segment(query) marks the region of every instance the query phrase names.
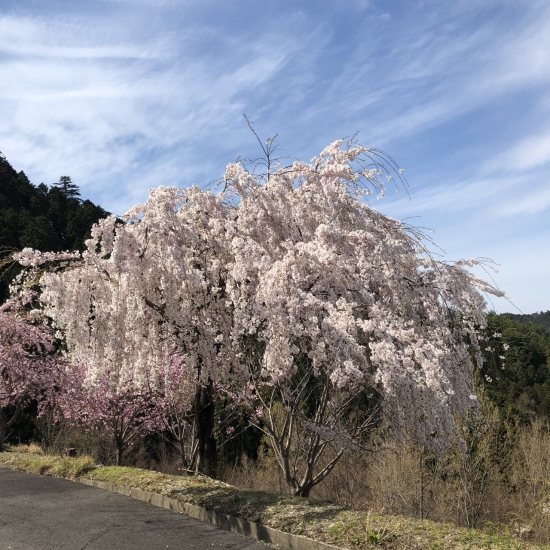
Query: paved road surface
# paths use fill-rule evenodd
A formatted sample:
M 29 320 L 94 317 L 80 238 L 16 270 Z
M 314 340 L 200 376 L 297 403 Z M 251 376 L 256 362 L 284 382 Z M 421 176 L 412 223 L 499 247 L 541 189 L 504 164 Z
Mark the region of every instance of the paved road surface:
M 62 479 L 47 477 L 4 469 L 0 469 L 0 550 L 154 550 L 166 548 L 184 550 L 217 550 L 222 549 L 245 550 L 266 550 L 267 546 L 233 533 L 226 532 L 192 518 L 144 503 L 125 496 Z

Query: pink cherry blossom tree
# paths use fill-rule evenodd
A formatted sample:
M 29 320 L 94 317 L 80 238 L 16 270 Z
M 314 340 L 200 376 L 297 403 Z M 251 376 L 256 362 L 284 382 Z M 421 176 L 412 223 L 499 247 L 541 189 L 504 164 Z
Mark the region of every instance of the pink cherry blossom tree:
M 2 452 L 9 428 L 14 424 L 24 406 L 35 399 L 42 407 L 50 400 L 56 387 L 60 383 L 62 371 L 60 367 L 62 362 L 55 352 L 55 336 L 52 330 L 43 324 L 40 319 L 32 318 L 20 302 L 11 300 L 0 307 L 0 452 Z
M 455 418 L 476 404 L 472 378 L 473 365 L 467 341 L 473 346 L 477 360 L 481 364 L 476 327 L 485 326 L 483 293 L 503 294 L 466 270 L 478 261 L 445 262 L 430 252 L 431 243 L 420 230 L 376 212 L 365 199 L 374 187 L 383 195 L 382 173 L 377 153 L 358 145 L 339 141 L 331 145 L 310 163 L 297 162 L 291 167 L 272 172 L 266 181 L 260 181 L 240 165 L 231 165 L 226 172 L 227 188 L 238 196 L 239 207 L 233 230 L 233 256 L 230 291 L 235 307 L 235 329 L 244 351 L 251 332 L 263 346 L 251 356 L 250 366 L 263 411 L 264 427 L 292 493 L 305 496 L 328 473 L 341 454 L 323 463 L 323 452 L 328 444 L 343 447 L 370 426 L 368 407 L 361 408 L 365 414 L 350 421 L 348 404 L 365 392 L 381 395 L 385 415 L 396 437 L 403 438 L 409 433 L 426 446 L 440 448 L 457 436 Z M 291 455 L 298 425 L 311 434 L 305 441 L 303 464 L 297 468 Z M 316 399 L 303 398 L 311 388 L 310 376 L 322 381 Z
M 122 465 L 124 452 L 140 438 L 157 431 L 163 427 L 163 416 L 165 412 L 158 400 L 160 396 L 157 388 L 153 387 L 148 380 L 137 387 L 133 385 L 120 386 L 119 373 L 111 365 L 104 368 L 102 376 L 93 381 L 88 378 L 88 368 L 82 364 L 75 364 L 68 370 L 64 385 L 58 395 L 56 403 L 63 417 L 86 429 L 97 429 L 105 431 L 111 438 L 117 450 L 116 465 Z
M 188 471 L 196 470 L 198 454 L 198 444 L 195 421 L 196 417 L 193 408 L 196 390 L 194 373 L 190 371 L 185 361 L 185 357 L 174 355 L 167 361 L 160 365 L 157 377 L 157 396 L 153 405 L 159 420 L 159 428 L 162 434 L 166 434 L 168 440 L 175 448 L 180 458 L 182 467 Z
M 384 195 L 384 178 L 401 171 L 380 151 L 338 140 L 311 161 L 280 168 L 268 158 L 268 174 L 258 177 L 238 163 L 227 166 L 224 190 L 218 194 L 198 189 L 159 188 L 150 191 L 148 203 L 134 207 L 120 224 L 112 217 L 97 223 L 83 255 L 46 256 L 26 249 L 17 258 L 28 268 L 24 277 L 40 281 L 43 310 L 65 334 L 70 361 L 88 365 L 91 380 L 104 378 L 105 364 L 116 365 L 119 385 L 143 383 L 146 367 L 158 373 L 172 353 L 184 355 L 194 395 L 193 405 L 198 445 L 198 470 L 215 474 L 214 397 L 215 387 L 244 388 L 258 399 L 256 421 L 269 436 L 292 493 L 304 495 L 334 467 L 323 459 L 329 446 L 342 447 L 368 431 L 370 415 L 358 418 L 356 403 L 366 395 L 379 395 L 385 415 L 397 439 L 412 434 L 424 445 L 440 448 L 457 436 L 455 418 L 476 405 L 471 376 L 475 361 L 481 362 L 476 328 L 485 326 L 483 293 L 503 294 L 467 270 L 480 262 L 470 260 L 451 263 L 431 252 L 432 242 L 418 229 L 374 211 L 367 199 L 372 192 Z M 287 467 L 299 427 L 310 434 L 304 465 L 291 471 Z M 317 397 L 303 398 L 314 384 Z M 274 412 L 282 404 L 283 416 Z

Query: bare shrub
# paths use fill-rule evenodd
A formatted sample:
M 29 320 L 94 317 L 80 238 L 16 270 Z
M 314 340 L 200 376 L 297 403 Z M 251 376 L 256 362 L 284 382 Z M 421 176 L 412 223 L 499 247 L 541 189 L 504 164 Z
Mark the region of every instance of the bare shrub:
M 75 454 L 81 456 L 90 456 L 97 464 L 110 465 L 116 462 L 116 450 L 109 435 L 99 430 L 92 430 L 86 431 L 74 425 L 63 419 L 57 419 L 52 411 L 48 411 L 36 420 L 36 432 L 42 448 L 46 453 L 56 455 L 64 455 L 68 449 L 74 449 Z
M 219 478 L 229 484 L 242 488 L 261 491 L 266 491 L 281 494 L 289 494 L 289 489 L 270 444 L 269 438 L 264 436 L 258 452 L 258 456 L 255 461 L 251 459 L 244 453 L 235 464 L 221 463 L 219 470 Z
M 177 475 L 187 475 L 192 473 L 192 470 L 186 468 L 182 463 L 182 457 L 179 449 L 175 448 L 172 444 L 168 443 L 164 440 L 161 440 L 155 447 L 154 451 L 155 457 L 152 469 L 163 473 Z
M 377 509 L 393 514 L 405 515 L 425 519 L 436 519 L 446 506 L 444 501 L 447 497 L 445 493 L 442 472 L 445 462 L 443 458 L 419 445 L 412 443 L 404 444 L 388 444 L 377 453 L 373 455 L 373 460 L 367 472 L 367 478 L 372 497 L 371 506 Z
M 336 502 L 355 510 L 367 510 L 372 508 L 373 498 L 368 472 L 375 459 L 371 453 L 367 454 L 355 451 L 350 451 L 343 456 L 330 475 L 313 490 L 312 497 L 327 501 Z
M 41 445 L 45 449 L 52 449 L 56 448 L 58 438 L 64 427 L 64 423 L 57 420 L 53 410 L 48 410 L 35 420 L 36 433 Z
M 510 477 L 511 492 L 510 497 L 514 500 L 513 525 L 517 531 L 522 531 L 524 539 L 528 537 L 543 542 L 550 540 L 550 424 L 546 421 L 536 419 L 527 427 L 521 430 L 518 435 L 517 446 L 514 454 Z
M 451 453 L 446 472 L 447 479 L 446 490 L 449 499 L 453 501 L 453 520 L 457 525 L 475 528 L 487 521 L 494 522 L 502 521 L 502 510 L 498 503 L 503 495 L 506 477 L 510 464 L 510 457 L 514 447 L 513 434 L 508 425 L 503 422 L 496 407 L 481 397 L 481 409 L 472 413 L 460 426 L 465 449 L 455 448 Z
M 125 462 L 137 468 L 152 470 L 166 474 L 177 475 L 188 475 L 195 472 L 182 466 L 182 460 L 178 449 L 161 437 L 150 439 L 149 438 L 137 440 L 130 449 L 125 458 Z

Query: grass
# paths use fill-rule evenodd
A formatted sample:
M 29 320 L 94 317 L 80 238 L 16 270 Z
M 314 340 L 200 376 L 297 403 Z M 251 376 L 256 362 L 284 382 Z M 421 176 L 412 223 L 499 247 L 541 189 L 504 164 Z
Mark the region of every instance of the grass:
M 61 477 L 74 480 L 84 476 L 97 468 L 92 458 L 87 456 L 72 458 L 46 455 L 31 448 L 30 450 L 25 446 L 22 446 L 11 452 L 0 453 L 0 466 L 8 466 L 18 470 L 44 475 Z
M 162 494 L 169 497 L 295 534 L 326 542 L 347 549 L 428 550 L 550 550 L 548 545 L 538 545 L 519 540 L 505 532 L 491 532 L 457 527 L 453 525 L 399 516 L 393 516 L 364 511 L 353 511 L 339 505 L 304 498 L 280 496 L 269 493 L 242 490 L 204 476 L 177 476 L 129 467 L 96 467 L 90 457 L 72 458 L 37 454 L 27 450 L 15 448 L 10 452 L 0 453 L 0 465 L 34 473 L 76 479 L 83 477 L 141 489 Z

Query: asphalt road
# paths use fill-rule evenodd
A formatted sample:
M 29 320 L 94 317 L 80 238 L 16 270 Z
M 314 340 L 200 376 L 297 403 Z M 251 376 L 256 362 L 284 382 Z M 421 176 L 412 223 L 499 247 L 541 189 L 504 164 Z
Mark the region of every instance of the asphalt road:
M 0 469 L 0 550 L 155 550 L 159 549 L 202 550 L 232 549 L 237 550 L 267 550 L 265 545 L 236 534 L 227 532 L 189 517 L 147 504 L 125 496 L 62 479 L 42 476 L 4 469 Z

